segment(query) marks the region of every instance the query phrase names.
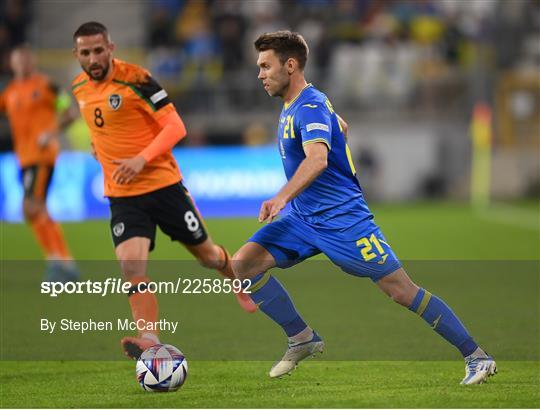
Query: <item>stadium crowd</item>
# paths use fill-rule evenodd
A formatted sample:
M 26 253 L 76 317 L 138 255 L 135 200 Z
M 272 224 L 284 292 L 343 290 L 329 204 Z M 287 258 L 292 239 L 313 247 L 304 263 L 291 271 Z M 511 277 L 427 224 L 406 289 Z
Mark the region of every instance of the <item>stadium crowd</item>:
M 195 1 L 158 0 L 151 3 L 147 42 L 152 69 L 158 77 L 167 79 L 181 98 L 189 101 L 188 110 L 205 110 L 212 108 L 235 110 L 249 107 L 257 97 L 252 92 L 256 78 L 251 75 L 253 54 L 252 40 L 257 32 L 289 28 L 303 33 L 311 47 L 312 68 L 308 77 L 324 89 L 331 83 L 333 98 L 357 107 L 381 109 L 382 103 L 390 108 L 448 106 L 449 102 L 462 103 L 461 94 L 466 87 L 476 93 L 485 93 L 489 87 L 468 87 L 467 80 L 487 73 L 489 78 L 496 67 L 505 68 L 520 62 L 524 50 L 514 45 L 523 43 L 528 35 L 538 29 L 533 16 L 539 13 L 540 1 L 505 2 L 494 0 L 455 1 L 447 0 L 313 0 L 245 2 L 235 0 Z M 212 98 L 216 93 L 224 98 Z

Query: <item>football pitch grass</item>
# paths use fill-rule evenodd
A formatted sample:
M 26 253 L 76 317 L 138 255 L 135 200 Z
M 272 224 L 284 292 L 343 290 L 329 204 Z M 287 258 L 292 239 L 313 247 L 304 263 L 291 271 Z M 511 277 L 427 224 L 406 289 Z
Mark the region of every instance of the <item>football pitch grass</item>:
M 317 361 L 305 362 L 290 376 L 279 379 L 269 379 L 266 374 L 272 362 L 230 362 L 202 361 L 191 363 L 186 384 L 176 393 L 146 393 L 134 383 L 134 364 L 129 362 L 69 362 L 19 363 L 15 366 L 6 368 L 6 374 L 2 375 L 3 407 L 120 408 L 300 408 L 461 408 L 534 408 L 539 406 L 539 365 L 525 362 L 501 362 L 502 371 L 485 385 L 464 387 L 457 384 L 456 379 L 463 369 L 458 360 L 452 362 L 442 361 L 399 362 Z
M 480 407 L 507 408 L 540 407 L 540 369 L 539 358 L 540 322 L 538 269 L 522 284 L 517 271 L 506 274 L 502 269 L 470 289 L 463 276 L 410 274 L 448 301 L 477 339 L 496 355 L 500 372 L 485 385 L 465 387 L 458 384 L 464 373 L 460 356 L 416 317 L 388 300 L 366 279 L 356 279 L 342 273 L 332 273 L 331 281 L 322 283 L 321 274 L 303 288 L 285 271 L 274 271 L 289 289 L 302 314 L 316 323 L 327 343 L 326 352 L 315 360 L 307 360 L 289 377 L 273 381 L 266 376 L 273 358 L 277 359 L 285 346 L 281 331 L 260 313 L 249 315 L 239 312 L 233 301 L 224 297 L 220 313 L 198 298 L 193 312 L 178 311 L 178 300 L 173 297 L 163 298 L 162 313 L 170 317 L 180 316 L 187 330 L 194 329 L 201 333 L 165 341 L 176 345 L 187 354 L 189 374 L 186 384 L 177 393 L 153 394 L 143 392 L 135 382 L 134 363 L 122 358 L 116 335 L 105 335 L 96 341 L 100 348 L 112 350 L 113 354 L 108 360 L 4 360 L 12 354 L 24 355 L 24 346 L 31 346 L 33 340 L 22 340 L 22 353 L 3 343 L 0 379 L 0 407 L 157 407 L 236 408 L 325 407 L 331 408 L 372 407 Z M 376 219 L 400 259 L 445 265 L 445 261 L 466 261 L 511 267 L 525 261 L 539 261 L 538 206 L 536 202 L 514 205 L 507 219 L 473 212 L 466 205 L 445 203 L 374 207 Z M 106 220 L 63 225 L 71 249 L 78 260 L 112 260 L 114 256 Z M 1 234 L 1 260 L 39 260 L 40 254 L 28 228 L 17 224 L 3 224 Z M 215 219 L 206 221 L 214 240 L 235 251 L 260 225 L 253 219 Z M 255 353 L 247 360 L 218 360 L 204 353 L 216 350 L 219 343 L 232 343 L 236 336 L 227 331 L 227 316 L 238 322 L 238 350 L 252 336 L 266 353 L 260 361 Z M 152 260 L 190 260 L 186 251 L 160 234 Z M 9 316 L 9 301 L 25 293 L 15 287 L 12 295 L 2 295 L 2 322 Z M 112 310 L 115 303 L 93 298 L 92 310 Z M 33 321 L 32 312 L 21 311 L 19 321 Z M 76 298 L 65 298 L 60 306 L 70 310 Z M 79 348 L 75 342 L 66 339 L 66 352 Z M 13 336 L 26 339 L 21 327 Z M 328 294 L 316 293 L 319 286 L 325 286 Z M 128 313 L 127 303 L 119 299 L 119 305 Z M 320 301 L 313 305 L 314 296 Z

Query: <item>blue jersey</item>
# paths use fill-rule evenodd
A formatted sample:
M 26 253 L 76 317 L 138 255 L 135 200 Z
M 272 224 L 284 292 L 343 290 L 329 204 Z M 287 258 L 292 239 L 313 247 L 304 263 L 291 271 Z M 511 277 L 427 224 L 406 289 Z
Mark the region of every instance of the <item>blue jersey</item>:
M 284 106 L 280 118 L 278 136 L 279 149 L 287 179 L 291 179 L 305 157 L 304 146 L 311 143 L 324 143 L 328 148 L 328 166 L 303 192 L 291 201 L 292 212 L 282 218 L 263 227 L 248 240 L 257 243 L 270 253 L 278 267 L 287 268 L 322 252 L 334 263 L 350 274 L 370 277 L 374 282 L 395 271 L 401 266 L 398 259 L 377 225 L 364 199 L 345 138 L 337 117 L 327 97 L 309 84 L 294 100 Z
M 278 131 L 278 144 L 286 176 L 289 181 L 301 163 L 306 158 L 303 147 L 307 144 L 318 142 L 326 144 L 328 148 L 328 167 L 312 183 L 291 202 L 292 211 L 307 222 L 321 228 L 344 229 L 355 226 L 361 230 L 362 222 L 369 222 L 373 217 L 363 197 L 362 190 L 356 177 L 356 173 L 345 137 L 331 104 L 326 96 L 309 83 L 294 100 L 284 106 L 280 116 Z

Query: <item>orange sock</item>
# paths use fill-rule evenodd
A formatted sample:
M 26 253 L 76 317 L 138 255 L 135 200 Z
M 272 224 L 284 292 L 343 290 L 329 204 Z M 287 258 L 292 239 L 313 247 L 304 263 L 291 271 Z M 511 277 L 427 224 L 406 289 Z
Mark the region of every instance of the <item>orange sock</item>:
M 69 251 L 60 225 L 51 219 L 49 218 L 48 230 L 49 240 L 51 242 L 51 246 L 54 250 L 54 253 L 64 260 L 72 260 L 72 257 Z
M 50 219 L 47 213 L 41 212 L 34 218 L 29 222 L 32 228 L 35 237 L 46 258 L 50 259 L 58 257 L 55 251 L 54 247 L 49 238 L 49 233 Z
M 148 283 L 149 278 L 145 276 L 137 277 L 130 280 L 132 284 L 133 293 L 130 292 L 129 301 L 134 321 L 141 319 L 143 319 L 147 322 L 158 322 L 158 304 L 156 296 L 154 293 L 137 291 L 135 287 L 140 283 Z M 149 331 L 145 332 L 153 334 L 158 342 L 158 330 L 153 331 Z M 142 332 L 139 332 L 139 336 L 144 336 Z

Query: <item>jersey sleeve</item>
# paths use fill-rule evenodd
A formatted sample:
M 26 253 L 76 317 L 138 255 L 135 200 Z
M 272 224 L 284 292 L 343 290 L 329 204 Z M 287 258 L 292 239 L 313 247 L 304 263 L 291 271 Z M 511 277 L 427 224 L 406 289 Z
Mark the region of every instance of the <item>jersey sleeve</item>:
M 175 109 L 171 102 L 167 93 L 151 75 L 147 75 L 143 81 L 133 85 L 133 89 L 135 92 L 144 102 L 143 106 L 145 110 L 156 118 L 159 118 Z
M 332 133 L 331 122 L 331 118 L 329 113 L 325 106 L 318 103 L 314 104 L 305 104 L 300 107 L 295 115 L 295 122 L 300 132 L 303 146 L 304 145 L 317 142 L 325 143 L 330 151 L 331 147 L 331 137 Z

